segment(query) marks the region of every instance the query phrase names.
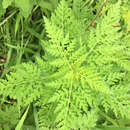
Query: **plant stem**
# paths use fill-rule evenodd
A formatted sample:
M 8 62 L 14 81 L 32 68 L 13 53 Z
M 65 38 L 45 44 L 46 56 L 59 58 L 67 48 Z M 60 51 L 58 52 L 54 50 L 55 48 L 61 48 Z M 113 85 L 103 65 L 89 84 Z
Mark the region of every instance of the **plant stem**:
M 108 1 L 109 0 L 105 0 L 101 7 L 99 11 L 95 17 L 92 21 L 88 26 L 86 30 L 87 32 L 89 30 L 90 26 L 93 26 L 96 20 L 100 15 L 104 7 Z
M 107 115 L 99 109 L 100 114 L 105 117 L 108 121 L 112 123 L 114 126 L 119 127 L 119 126 L 116 121 L 115 123 L 115 120 L 114 120 Z
M 14 12 L 5 19 L 4 18 L 3 22 L 0 23 L 0 27 L 8 21 L 8 19 L 9 19 L 18 11 L 16 11 Z

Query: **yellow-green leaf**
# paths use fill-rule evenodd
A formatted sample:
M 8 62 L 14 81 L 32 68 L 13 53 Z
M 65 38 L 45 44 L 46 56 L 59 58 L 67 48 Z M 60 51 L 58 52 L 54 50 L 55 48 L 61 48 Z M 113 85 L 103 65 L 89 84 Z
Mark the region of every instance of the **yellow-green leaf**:
M 12 0 L 3 0 L 2 4 L 4 9 L 5 8 L 6 8 L 10 5 L 12 5 L 10 4 L 14 1 Z
M 27 18 L 31 12 L 32 8 L 33 8 L 33 4 L 34 4 L 33 0 L 17 0 L 15 1 L 16 7 L 20 8 L 20 10 L 22 14 L 25 18 Z

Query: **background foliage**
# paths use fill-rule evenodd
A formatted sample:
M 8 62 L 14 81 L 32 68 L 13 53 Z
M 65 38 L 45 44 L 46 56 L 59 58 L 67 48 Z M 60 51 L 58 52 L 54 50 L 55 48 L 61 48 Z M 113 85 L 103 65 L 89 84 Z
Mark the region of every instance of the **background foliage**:
M 53 94 L 51 90 L 47 88 L 47 94 L 44 86 L 47 85 L 43 83 L 43 81 L 48 82 L 40 77 L 44 77 L 44 72 L 40 70 L 47 68 L 41 59 L 36 57 L 42 57 L 45 53 L 45 42 L 49 39 L 46 32 L 49 28 L 45 30 L 45 17 L 50 20 L 52 15 L 53 18 L 52 12 L 53 14 L 61 0 L 0 0 L 0 70 L 1 82 L 0 87 L 4 89 L 0 93 L 1 97 L 0 102 L 0 129 L 5 130 L 9 130 L 13 129 L 20 130 L 20 129 L 27 130 L 46 130 L 54 128 L 54 127 L 49 128 L 49 124 L 53 114 L 47 115 L 46 112 L 48 111 L 49 105 L 45 106 L 44 112 L 38 110 L 42 106 L 43 101 L 46 102 L 50 98 L 49 96 Z M 130 120 L 120 116 L 116 117 L 113 113 L 105 114 L 102 112 L 97 121 L 97 113 L 94 111 L 88 115 L 96 124 L 93 123 L 89 120 L 87 120 L 89 125 L 93 127 L 96 126 L 93 130 L 123 130 L 127 130 L 130 125 Z M 130 0 L 122 0 L 121 5 L 121 17 L 120 22 L 113 26 L 119 27 L 122 34 L 122 42 L 123 40 L 128 47 L 130 44 Z M 76 19 L 83 18 L 85 13 L 86 27 L 90 24 L 95 17 L 104 1 L 105 0 L 82 0 L 86 3 L 87 8 L 84 8 L 83 12 L 79 14 L 80 10 L 74 10 L 74 14 L 78 18 Z M 100 16 L 96 20 L 94 26 L 90 27 L 86 34 L 90 34 L 91 30 L 97 27 L 106 13 L 110 10 L 113 4 L 117 3 L 117 0 L 108 0 L 107 4 L 103 9 Z M 128 69 L 120 75 L 120 74 L 115 73 L 108 75 L 110 80 L 106 81 L 111 85 L 115 84 L 122 80 L 124 76 L 130 68 L 130 64 L 125 64 L 124 62 L 120 64 Z M 86 123 L 86 121 L 83 117 L 74 121 L 73 125 L 77 127 L 82 125 L 78 122 Z M 39 120 L 39 114 L 45 116 L 51 116 L 47 119 L 48 124 L 41 125 L 44 121 L 42 117 Z M 70 8 L 72 8 L 72 3 L 77 0 L 66 0 Z M 125 75 L 125 81 L 129 81 L 130 77 Z M 24 90 L 24 86 L 28 86 L 28 89 Z M 52 111 L 55 107 L 53 104 L 51 107 Z M 62 66 L 62 64 L 58 64 L 57 67 Z M 3 88 L 3 83 L 7 87 Z M 72 38 L 75 36 L 75 34 L 72 34 Z M 112 122 L 116 122 L 117 124 L 112 124 Z M 55 49 L 52 53 L 56 53 Z M 52 85 L 56 85 L 56 83 L 52 83 Z M 57 20 L 58 16 L 57 17 L 53 20 Z M 29 65 L 24 63 L 29 62 Z M 101 61 L 99 56 L 99 63 Z M 47 57 L 47 61 L 48 59 L 51 57 Z M 121 97 L 120 100 L 124 100 Z M 54 70 L 51 70 L 52 73 Z M 130 59 L 130 57 L 126 58 Z M 121 55 L 117 56 L 120 57 Z

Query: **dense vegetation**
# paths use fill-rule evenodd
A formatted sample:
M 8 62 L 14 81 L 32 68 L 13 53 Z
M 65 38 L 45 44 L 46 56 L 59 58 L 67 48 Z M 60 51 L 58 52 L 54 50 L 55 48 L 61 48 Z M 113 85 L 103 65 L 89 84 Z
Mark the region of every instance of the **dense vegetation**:
M 130 0 L 1 0 L 0 3 L 0 98 L 0 130 L 130 130 Z

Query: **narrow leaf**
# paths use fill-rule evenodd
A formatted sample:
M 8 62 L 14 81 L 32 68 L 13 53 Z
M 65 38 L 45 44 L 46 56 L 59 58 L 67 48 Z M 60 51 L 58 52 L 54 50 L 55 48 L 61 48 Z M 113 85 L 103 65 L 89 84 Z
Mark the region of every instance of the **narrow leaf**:
M 26 110 L 24 114 L 19 122 L 16 127 L 15 130 L 21 130 L 21 129 L 23 125 L 24 121 L 26 118 L 30 105 L 29 105 Z

